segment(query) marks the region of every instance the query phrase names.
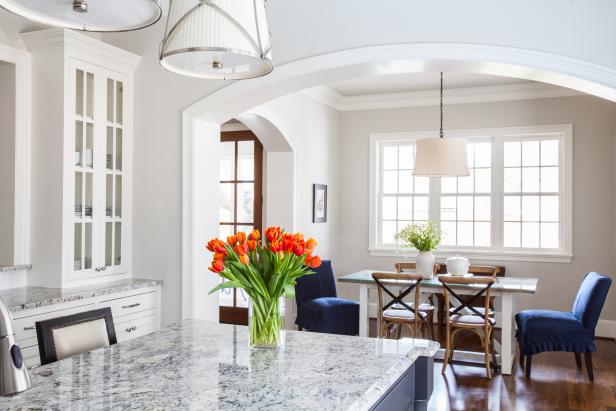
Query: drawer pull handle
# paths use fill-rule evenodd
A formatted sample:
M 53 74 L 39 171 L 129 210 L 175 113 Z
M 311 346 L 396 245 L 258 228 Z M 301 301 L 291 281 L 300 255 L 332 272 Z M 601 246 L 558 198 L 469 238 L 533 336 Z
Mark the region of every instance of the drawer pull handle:
M 28 326 L 30 327 L 26 327 L 22 328 L 25 330 L 23 331 L 28 331 L 36 329 L 35 328 L 35 326 Z
M 124 330 L 128 333 L 133 332 L 131 331 L 136 331 L 137 329 L 137 327 L 136 326 L 132 326 L 132 327 L 127 328 Z
M 122 309 L 126 309 L 133 308 L 140 306 L 140 303 L 133 303 L 135 304 L 131 304 L 123 306 L 122 305 Z

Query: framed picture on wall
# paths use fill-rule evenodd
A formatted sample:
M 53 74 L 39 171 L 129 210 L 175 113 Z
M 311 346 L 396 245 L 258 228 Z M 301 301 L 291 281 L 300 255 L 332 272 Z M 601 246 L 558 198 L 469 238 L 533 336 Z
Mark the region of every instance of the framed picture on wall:
M 313 184 L 313 223 L 322 223 L 327 221 L 327 185 L 319 184 Z

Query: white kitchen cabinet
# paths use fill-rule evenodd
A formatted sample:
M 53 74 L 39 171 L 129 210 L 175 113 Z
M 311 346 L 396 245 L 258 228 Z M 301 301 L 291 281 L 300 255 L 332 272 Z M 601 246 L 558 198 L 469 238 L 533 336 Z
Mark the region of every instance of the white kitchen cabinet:
M 69 287 L 131 276 L 131 201 L 133 76 L 140 57 L 87 36 L 67 30 L 53 29 L 22 34 L 23 39 L 32 54 L 33 66 L 33 147 L 31 249 L 32 269 L 29 275 L 29 285 L 52 287 Z

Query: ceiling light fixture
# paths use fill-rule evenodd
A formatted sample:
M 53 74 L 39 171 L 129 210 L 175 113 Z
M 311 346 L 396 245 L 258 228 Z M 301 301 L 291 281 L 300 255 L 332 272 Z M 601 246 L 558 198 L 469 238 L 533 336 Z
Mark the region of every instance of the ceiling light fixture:
M 469 176 L 470 174 L 468 167 L 466 139 L 462 138 L 444 138 L 443 123 L 443 74 L 441 71 L 440 76 L 440 138 L 432 138 L 420 139 L 416 141 L 416 152 L 415 167 L 413 172 L 413 176 L 443 177 L 462 176 Z
M 45 1 L 39 0 L 0 0 L 0 7 L 15 14 L 35 22 L 55 27 L 97 32 L 113 32 L 137 30 L 156 23 L 163 14 L 158 0 L 64 0 Z
M 269 74 L 273 68 L 271 57 L 271 36 L 268 29 L 265 7 L 267 0 L 171 0 L 165 36 L 162 43 L 160 54 L 161 65 L 166 69 L 183 75 L 200 78 L 229 80 L 254 78 Z

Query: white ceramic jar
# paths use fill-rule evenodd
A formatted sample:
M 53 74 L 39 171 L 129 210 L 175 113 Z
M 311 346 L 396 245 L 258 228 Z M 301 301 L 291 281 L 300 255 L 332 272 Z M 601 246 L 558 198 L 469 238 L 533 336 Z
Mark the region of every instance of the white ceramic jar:
M 467 274 L 470 264 L 468 259 L 464 257 L 458 255 L 456 256 L 450 257 L 446 260 L 447 272 L 454 276 L 462 276 Z
M 415 261 L 416 265 L 416 273 L 422 276 L 427 279 L 432 278 L 433 274 L 434 260 L 435 260 L 434 255 L 430 252 L 419 252 L 417 256 Z

